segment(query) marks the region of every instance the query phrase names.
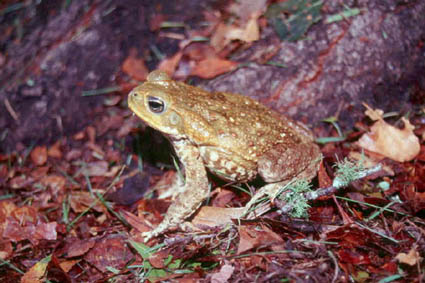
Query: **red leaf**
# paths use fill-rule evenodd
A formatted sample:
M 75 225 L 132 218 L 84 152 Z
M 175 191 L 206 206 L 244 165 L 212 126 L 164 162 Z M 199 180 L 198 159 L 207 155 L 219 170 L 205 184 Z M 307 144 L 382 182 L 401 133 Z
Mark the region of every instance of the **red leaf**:
M 47 148 L 44 146 L 36 146 L 32 151 L 30 156 L 32 161 L 35 165 L 40 166 L 45 164 L 47 160 Z

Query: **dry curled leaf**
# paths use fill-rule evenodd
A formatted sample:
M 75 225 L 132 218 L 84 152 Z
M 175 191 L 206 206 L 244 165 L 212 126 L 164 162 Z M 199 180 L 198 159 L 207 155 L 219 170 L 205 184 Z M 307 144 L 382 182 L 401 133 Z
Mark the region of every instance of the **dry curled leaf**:
M 408 254 L 404 253 L 401 253 L 397 254 L 396 259 L 401 263 L 407 264 L 411 266 L 415 265 L 420 262 L 421 258 L 418 251 L 416 251 L 416 247 L 412 247 Z
M 408 120 L 403 117 L 402 120 L 404 124 L 404 129 L 399 129 L 386 123 L 382 117 L 381 112 L 372 110 L 368 107 L 366 113 L 371 119 L 376 121 L 372 127 L 370 132 L 363 135 L 358 142 L 359 146 L 370 151 L 375 152 L 399 162 L 409 161 L 415 158 L 420 152 L 420 146 L 419 139 L 413 132 L 414 127 Z

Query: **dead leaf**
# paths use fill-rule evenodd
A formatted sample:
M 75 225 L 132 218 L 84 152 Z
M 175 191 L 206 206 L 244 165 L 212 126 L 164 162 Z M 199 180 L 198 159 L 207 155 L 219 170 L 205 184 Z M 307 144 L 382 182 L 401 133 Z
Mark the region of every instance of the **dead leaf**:
M 26 224 L 25 226 L 20 224 L 17 220 L 8 220 L 6 221 L 2 236 L 5 239 L 9 239 L 13 242 L 18 242 L 24 240 L 34 240 L 33 235 L 35 228 L 34 224 L 30 223 Z M 35 244 L 38 241 L 34 241 Z
M 87 166 L 84 171 L 84 175 L 85 174 L 88 176 L 104 176 L 108 171 L 108 162 L 106 161 L 95 161 L 87 164 Z
M 65 159 L 68 161 L 70 161 L 80 158 L 82 154 L 82 150 L 80 149 L 72 149 L 65 155 Z
M 231 188 L 216 188 L 209 197 L 213 200 L 210 202 L 211 206 L 218 207 L 228 207 L 228 205 L 233 199 L 237 198 L 235 191 L 230 189 Z
M 93 238 L 83 240 L 72 238 L 71 241 L 66 241 L 69 242 L 64 249 L 65 255 L 66 258 L 70 258 L 79 256 L 83 255 L 88 252 L 91 248 L 93 248 L 96 242 Z
M 76 264 L 82 260 L 80 259 L 76 259 L 74 260 L 67 260 L 60 263 L 60 265 L 61 269 L 65 272 L 69 272 L 75 264 Z
M 56 230 L 57 226 L 57 222 L 51 222 L 47 223 L 41 223 L 36 226 L 35 229 L 33 237 L 37 240 L 56 240 L 57 238 L 57 234 Z
M 21 206 L 23 207 L 18 207 L 14 210 L 11 212 L 11 216 L 16 220 L 18 221 L 20 225 L 24 226 L 28 223 L 30 223 L 34 224 L 38 222 L 38 213 L 36 208 L 32 206 Z
M 125 210 L 121 210 L 120 212 L 121 214 L 131 226 L 135 229 L 140 233 L 146 232 L 151 230 L 152 228 L 146 224 L 142 221 L 141 217 L 138 217 L 131 213 Z
M 14 189 L 24 189 L 26 188 L 34 182 L 34 178 L 28 176 L 22 175 L 20 176 L 18 176 L 11 179 L 9 183 L 10 187 Z
M 332 180 L 331 179 L 327 173 L 326 169 L 323 162 L 321 162 L 320 165 L 318 173 L 319 186 L 322 188 L 324 188 L 329 186 L 332 184 Z
M 384 119 L 383 118 L 384 111 L 380 109 L 375 109 L 371 108 L 368 104 L 364 103 L 363 102 L 363 106 L 364 106 L 368 109 L 365 111 L 365 115 L 367 115 L 370 119 L 374 121 L 380 120 Z
M 124 60 L 122 67 L 122 71 L 127 74 L 131 77 L 139 81 L 144 81 L 147 77 L 149 71 L 145 64 L 143 59 L 139 58 L 137 58 L 137 51 L 135 48 L 131 48 L 129 56 Z
M 229 72 L 233 70 L 237 67 L 238 63 L 230 60 L 220 58 L 218 57 L 212 57 L 206 58 L 198 62 L 191 72 L 191 75 L 195 75 L 207 79 L 213 78 L 221 74 Z
M 221 268 L 220 271 L 216 272 L 217 273 L 212 274 L 211 278 L 211 282 L 215 283 L 228 282 L 233 273 L 235 268 L 230 264 L 229 263 L 225 263 Z
M 411 266 L 413 266 L 420 262 L 422 258 L 420 256 L 418 251 L 416 250 L 416 246 L 415 246 L 413 247 L 412 247 L 408 254 L 404 253 L 401 253 L 397 254 L 396 259 L 401 263 L 407 264 Z
M 86 129 L 86 131 L 88 136 L 89 142 L 93 144 L 95 143 L 96 135 L 96 131 L 95 127 L 91 126 L 88 126 Z
M 83 140 L 81 139 L 85 138 L 85 132 L 83 131 L 81 131 L 77 133 L 73 136 L 74 141 L 75 140 Z
M 43 278 L 45 275 L 46 270 L 49 263 L 51 259 L 51 255 L 38 262 L 27 271 L 21 279 L 21 283 L 33 283 L 44 282 Z
M 211 227 L 219 226 L 224 225 L 229 223 L 233 223 L 231 219 L 236 219 L 241 217 L 243 212 L 244 212 L 244 208 L 227 208 L 207 206 L 202 206 L 198 213 L 194 217 L 191 224 L 198 225 L 203 225 Z
M 220 51 L 227 46 L 230 42 L 234 40 L 238 40 L 249 43 L 258 40 L 260 36 L 260 32 L 258 24 L 258 20 L 259 14 L 255 14 L 250 17 L 248 22 L 242 27 L 235 25 L 227 25 L 221 22 L 212 36 L 210 41 L 212 46 L 217 52 Z
M 44 187 L 48 187 L 52 189 L 53 191 L 53 193 L 57 193 L 59 191 L 63 189 L 66 183 L 66 179 L 64 177 L 57 175 L 47 175 L 40 180 L 40 182 Z
M 30 156 L 32 161 L 35 165 L 40 166 L 45 164 L 47 160 L 47 148 L 44 146 L 36 146 L 32 151 Z
M 258 0 L 254 1 L 250 0 L 239 0 L 232 3 L 229 8 L 229 11 L 239 17 L 243 23 L 247 22 L 254 14 L 262 14 L 265 10 L 267 7 L 267 0 Z
M 170 255 L 170 251 L 168 250 L 160 250 L 151 255 L 148 260 L 152 265 L 154 267 L 159 269 L 163 269 L 165 266 L 165 264 L 164 264 L 166 260 Z
M 0 259 L 2 259 L 4 260 L 10 257 L 13 253 L 13 249 L 11 241 L 4 240 L 0 242 Z
M 49 148 L 47 153 L 49 157 L 58 158 L 58 159 L 62 158 L 62 153 L 60 148 L 61 144 L 61 142 L 60 140 L 55 143 Z
M 237 254 L 241 254 L 247 251 L 260 246 L 280 245 L 283 244 L 282 238 L 277 234 L 265 226 L 261 224 L 261 230 L 259 227 L 251 226 L 239 226 L 239 233 L 240 237 Z
M 259 27 L 257 22 L 258 18 L 258 15 L 253 15 L 244 28 L 234 28 L 229 30 L 226 36 L 229 41 L 234 40 L 240 40 L 249 43 L 258 40 L 260 35 Z
M 370 116 L 378 119 L 372 127 L 370 132 L 363 135 L 358 142 L 358 145 L 367 150 L 378 153 L 399 162 L 409 161 L 415 158 L 420 152 L 420 146 L 418 137 L 413 132 L 414 126 L 412 126 L 408 120 L 403 117 L 402 120 L 404 122 L 405 128 L 401 130 L 393 126 L 386 123 L 382 118 L 378 118 L 379 113 L 368 110 Z
M 30 175 L 35 179 L 39 179 L 46 175 L 48 172 L 50 168 L 49 166 L 40 166 L 42 167 L 37 167 L 35 170 L 31 171 Z
M 176 54 L 169 58 L 167 58 L 161 61 L 157 69 L 161 70 L 165 72 L 171 77 L 172 77 L 175 72 L 180 61 L 183 55 L 183 53 L 181 49 L 180 51 L 176 53 Z
M 89 207 L 95 202 L 95 199 L 91 196 L 89 192 L 83 191 L 74 191 L 70 196 L 70 205 L 71 207 L 75 213 L 80 213 L 84 211 Z M 99 212 L 103 212 L 104 207 L 103 206 L 100 202 L 96 202 L 94 206 L 92 207 L 95 211 Z
M 85 260 L 96 267 L 103 272 L 107 272 L 108 271 L 107 267 L 111 267 L 115 268 L 119 270 L 123 268 L 126 264 L 133 256 L 126 244 L 126 238 L 121 235 L 116 234 L 114 235 L 109 235 L 98 242 L 89 252 L 85 257 Z

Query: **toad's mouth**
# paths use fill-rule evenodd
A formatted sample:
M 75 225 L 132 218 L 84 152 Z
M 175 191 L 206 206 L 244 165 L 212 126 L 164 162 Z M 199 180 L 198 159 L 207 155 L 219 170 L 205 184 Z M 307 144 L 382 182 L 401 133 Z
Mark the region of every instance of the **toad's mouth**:
M 143 116 L 140 110 L 141 107 L 143 107 L 141 99 L 139 99 L 138 95 L 134 92 L 130 92 L 130 93 L 128 96 L 128 102 L 127 100 L 128 106 L 133 113 L 134 116 L 134 114 L 141 118 L 143 118 Z

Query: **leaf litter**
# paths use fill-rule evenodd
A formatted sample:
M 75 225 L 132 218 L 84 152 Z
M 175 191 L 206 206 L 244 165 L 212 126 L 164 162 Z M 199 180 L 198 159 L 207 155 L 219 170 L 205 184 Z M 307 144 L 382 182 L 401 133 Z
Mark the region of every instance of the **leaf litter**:
M 122 72 L 129 80 L 116 79 L 119 86 L 105 93 L 105 103 L 94 123 L 70 138 L 61 137 L 51 146 L 37 146 L 6 154 L 0 154 L 0 185 L 3 189 L 0 204 L 0 257 L 2 261 L 0 278 L 10 282 L 43 282 L 60 278 L 64 281 L 96 281 L 107 280 L 152 282 L 169 279 L 196 281 L 202 278 L 215 282 L 250 281 L 305 280 L 309 278 L 320 282 L 356 280 L 390 282 L 394 280 L 419 281 L 424 277 L 423 258 L 425 247 L 425 163 L 424 131 L 419 135 L 414 130 L 425 126 L 415 112 L 410 119 L 401 118 L 405 128 L 400 129 L 385 121 L 381 111 L 368 108 L 366 115 L 374 122 L 370 127 L 366 121 L 352 136 L 358 137 L 325 144 L 322 148 L 324 156 L 317 182 L 322 187 L 330 186 L 336 175 L 334 164 L 348 156 L 370 167 L 381 163 L 383 169 L 377 173 L 357 180 L 334 196 L 324 196 L 309 202 L 308 219 L 288 217 L 277 210 L 271 210 L 260 218 L 240 219 L 240 207 L 249 200 L 251 187 L 231 186 L 213 180 L 209 206 L 203 206 L 191 221 L 193 232 L 173 231 L 149 242 L 149 246 L 143 245 L 140 235 L 159 223 L 171 200 L 148 199 L 157 195 L 154 186 L 171 186 L 172 166 L 156 161 L 160 170 L 139 161 L 144 158 L 131 145 L 132 140 L 140 140 L 139 124 L 122 103 L 128 90 L 146 77 L 148 71 L 144 58 L 134 51 L 123 61 Z M 295 7 L 268 6 L 267 1 L 236 1 L 221 13 L 205 12 L 210 25 L 200 30 L 188 30 L 183 36 L 164 31 L 171 26 L 161 14 L 152 17 L 151 28 L 163 36 L 178 38 L 181 45 L 176 53 L 162 59 L 158 67 L 181 80 L 193 75 L 203 78 L 212 78 L 235 69 L 239 65 L 229 56 L 260 38 L 262 29 L 267 23 L 263 13 L 269 10 L 268 21 L 283 35 L 291 39 L 302 37 L 306 29 L 317 20 L 321 1 L 299 1 Z M 145 194 L 144 198 L 125 205 L 109 197 L 114 193 L 136 183 L 140 184 L 138 196 Z M 336 135 L 328 125 L 314 130 L 324 136 Z M 134 182 L 138 177 L 148 182 Z M 302 29 L 293 28 L 298 21 Z M 171 25 L 177 27 L 188 29 L 183 25 Z

